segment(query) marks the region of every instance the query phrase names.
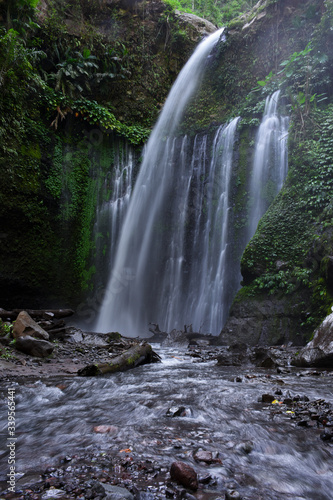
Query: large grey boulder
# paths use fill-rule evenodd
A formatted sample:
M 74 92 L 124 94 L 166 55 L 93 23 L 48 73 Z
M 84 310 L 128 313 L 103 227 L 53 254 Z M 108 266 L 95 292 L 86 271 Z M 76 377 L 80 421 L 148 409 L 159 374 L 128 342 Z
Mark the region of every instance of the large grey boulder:
M 194 30 L 204 36 L 214 32 L 218 29 L 214 24 L 207 20 L 193 14 L 182 12 L 175 10 L 175 15 L 178 20 L 184 24 L 193 26 Z
M 244 343 L 250 346 L 263 345 L 268 346 L 286 344 L 291 341 L 295 345 L 305 345 L 305 340 L 299 332 L 300 317 L 303 310 L 302 301 L 296 298 L 289 296 L 272 296 L 259 299 L 249 297 L 239 300 L 235 300 L 231 308 L 229 317 L 218 338 L 219 345 L 231 345 L 235 343 Z
M 49 334 L 34 321 L 29 314 L 25 311 L 21 311 L 18 315 L 16 320 L 13 326 L 13 337 L 16 339 L 23 336 L 29 335 L 29 336 L 45 340 L 49 340 Z
M 328 316 L 327 316 L 319 327 L 315 332 L 314 337 L 300 352 L 294 359 L 293 362 L 296 366 L 313 367 L 333 368 L 333 312 Z

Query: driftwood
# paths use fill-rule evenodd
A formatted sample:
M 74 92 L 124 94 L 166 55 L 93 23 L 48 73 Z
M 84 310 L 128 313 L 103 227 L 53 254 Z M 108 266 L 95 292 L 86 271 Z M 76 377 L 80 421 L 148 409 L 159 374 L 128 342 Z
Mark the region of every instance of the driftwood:
M 106 363 L 94 364 L 86 366 L 78 371 L 78 375 L 83 376 L 91 376 L 102 375 L 108 373 L 113 373 L 121 371 L 125 371 L 143 364 L 154 362 L 158 361 L 158 356 L 153 351 L 151 345 L 146 343 L 140 344 L 139 343 L 134 345 L 120 355 L 112 359 Z
M 1 308 L 0 309 L 0 319 L 10 319 L 15 320 L 21 311 L 25 311 L 33 318 L 42 318 L 46 319 L 61 318 L 72 316 L 75 312 L 71 309 L 55 309 L 57 310 L 51 309 L 44 310 L 20 309 L 14 309 L 10 311 L 7 311 Z

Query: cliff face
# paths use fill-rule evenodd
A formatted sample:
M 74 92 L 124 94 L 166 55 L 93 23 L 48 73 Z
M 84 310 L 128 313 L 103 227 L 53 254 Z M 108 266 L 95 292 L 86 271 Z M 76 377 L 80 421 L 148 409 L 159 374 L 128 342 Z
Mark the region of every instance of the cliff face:
M 106 52 L 110 52 L 118 71 L 117 77 L 109 80 L 109 84 L 94 89 L 93 99 L 106 104 L 120 121 L 130 124 L 135 122 L 151 128 L 176 76 L 190 56 L 197 43 L 205 36 L 216 29 L 213 24 L 196 16 L 186 15 L 173 11 L 171 7 L 159 0 L 146 1 L 114 0 L 87 2 L 83 0 L 79 2 L 69 2 L 69 7 L 64 11 L 60 4 L 51 1 L 39 6 L 39 17 L 47 45 L 51 45 L 54 33 L 62 36 L 64 40 L 75 40 L 80 47 L 88 46 L 93 54 L 100 58 L 105 57 Z M 55 26 L 57 19 L 62 27 Z
M 0 158 L 2 173 L 0 219 L 0 299 L 3 307 L 46 305 L 51 302 L 76 304 L 92 284 L 92 277 L 96 270 L 93 260 L 96 250 L 93 232 L 97 206 L 110 193 L 113 175 L 119 158 L 131 146 L 137 170 L 142 147 L 174 80 L 196 45 L 207 32 L 216 29 L 210 23 L 195 17 L 189 21 L 174 13 L 170 7 L 159 1 L 145 2 L 69 1 L 64 9 L 63 3 L 50 0 L 38 3 L 37 12 L 16 10 L 14 2 L 7 9 L 5 1 L 0 4 L 1 40 L 1 85 L 4 90 L 1 97 Z M 29 32 L 25 29 L 29 22 L 32 26 Z
M 333 2 L 318 2 L 304 3 L 285 1 L 274 3 L 261 13 L 261 17 L 234 33 L 229 32 L 229 47 L 224 48 L 230 55 L 233 45 L 232 40 L 249 40 L 247 50 L 249 58 L 245 73 L 245 86 L 237 77 L 236 84 L 242 88 L 230 101 L 246 116 L 248 110 L 256 111 L 252 105 L 254 92 L 247 93 L 246 99 L 249 107 L 236 104 L 248 90 L 248 85 L 255 74 L 260 80 L 256 90 L 256 98 L 279 86 L 290 117 L 288 150 L 289 158 L 289 173 L 283 188 L 260 221 L 256 232 L 246 248 L 241 260 L 242 286 L 234 301 L 229 318 L 220 335 L 220 342 L 225 343 L 240 340 L 250 343 L 284 343 L 290 341 L 300 344 L 306 342 L 324 317 L 329 313 L 333 298 L 332 282 L 329 271 L 333 246 L 332 233 L 332 167 L 333 155 L 331 134 L 332 118 L 332 93 L 333 61 L 329 46 L 332 42 Z M 246 193 L 247 185 L 245 180 L 243 191 L 245 202 L 241 208 L 240 216 L 247 218 Z M 247 157 L 251 160 L 251 148 L 247 147 Z

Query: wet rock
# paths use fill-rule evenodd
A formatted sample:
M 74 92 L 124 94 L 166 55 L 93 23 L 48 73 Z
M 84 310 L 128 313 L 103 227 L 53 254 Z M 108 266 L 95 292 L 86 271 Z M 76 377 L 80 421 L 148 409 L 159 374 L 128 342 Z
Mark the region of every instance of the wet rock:
M 103 434 L 108 433 L 116 433 L 118 429 L 117 428 L 117 427 L 110 425 L 98 425 L 100 426 L 95 426 L 93 429 L 95 433 L 99 433 Z
M 23 336 L 28 336 L 45 340 L 49 340 L 49 334 L 34 321 L 26 311 L 21 311 L 18 315 L 16 320 L 13 326 L 13 338 L 17 339 Z
M 207 20 L 190 13 L 181 12 L 176 9 L 175 14 L 178 20 L 183 23 L 192 25 L 196 32 L 198 32 L 203 35 L 207 35 L 216 31 L 216 27 L 214 24 Z
M 36 339 L 28 335 L 16 338 L 15 348 L 20 351 L 24 353 L 32 356 L 44 358 L 48 356 L 52 353 L 54 349 L 54 345 L 46 340 L 42 340 Z
M 227 349 L 220 353 L 217 357 L 217 364 L 221 366 L 239 366 L 248 361 L 248 349 L 246 343 L 232 343 Z
M 187 464 L 183 462 L 177 461 L 179 462 L 173 462 L 171 466 L 170 473 L 171 479 L 176 482 L 194 491 L 198 489 L 198 481 L 197 474 L 193 468 Z
M 166 415 L 166 416 L 171 417 L 186 416 L 186 408 L 183 406 L 179 406 L 181 407 L 171 407 L 167 410 Z
M 309 420 L 305 419 L 304 420 L 300 420 L 297 424 L 298 426 L 303 427 L 308 427 L 309 425 Z
M 327 316 L 319 327 L 315 332 L 314 337 L 300 352 L 299 355 L 294 357 L 293 362 L 296 366 L 302 366 L 306 367 L 310 366 L 321 367 L 326 367 L 330 368 L 333 367 L 333 312 L 328 316 Z
M 333 433 L 331 432 L 329 432 L 325 430 L 320 436 L 320 438 L 324 441 L 331 441 L 333 438 Z
M 193 458 L 198 462 L 203 462 L 207 464 L 220 463 L 221 463 L 221 461 L 218 457 L 218 453 L 205 450 L 198 450 L 193 454 Z
M 256 366 L 258 367 L 269 368 L 273 368 L 277 366 L 277 364 L 276 360 L 274 356 L 268 347 L 259 346 L 254 348 L 250 357 L 251 362 Z
M 108 484 L 103 483 L 101 486 L 105 492 L 106 496 L 102 499 L 105 500 L 134 500 L 134 496 L 125 488 Z
M 274 395 L 268 394 L 263 394 L 261 397 L 261 401 L 264 403 L 271 403 L 276 399 Z
M 66 492 L 60 489 L 57 489 L 53 487 L 51 487 L 47 490 L 48 491 L 41 496 L 41 500 L 52 500 L 59 499 L 63 498 L 66 493 Z
M 105 497 L 106 493 L 105 485 L 103 483 L 103 485 L 97 481 L 93 481 L 90 483 L 89 481 L 89 488 L 85 493 L 85 498 L 89 500 L 98 497 L 100 498 Z
M 183 495 L 184 500 L 196 500 L 198 499 L 191 494 L 187 492 L 186 492 L 184 496 Z
M 163 346 L 174 346 L 183 347 L 187 348 L 189 344 L 189 340 L 185 332 L 181 330 L 179 330 L 173 329 L 171 332 L 167 333 L 167 335 L 164 341 L 163 342 Z
M 225 500 L 241 500 L 242 498 L 240 494 L 237 490 L 227 490 L 225 494 Z
M 209 482 L 213 479 L 212 478 L 211 474 L 206 474 L 206 475 L 199 478 L 198 482 L 201 484 L 206 484 L 211 483 Z

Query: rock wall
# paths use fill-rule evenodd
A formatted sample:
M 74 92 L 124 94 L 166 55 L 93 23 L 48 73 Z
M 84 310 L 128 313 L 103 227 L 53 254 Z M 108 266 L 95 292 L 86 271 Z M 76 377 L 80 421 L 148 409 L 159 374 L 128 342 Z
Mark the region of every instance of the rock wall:
M 300 3 L 284 1 L 271 6 L 261 18 L 257 18 L 235 34 L 230 33 L 230 39 L 245 36 L 250 59 L 246 71 L 251 66 L 250 76 L 263 74 L 252 70 L 255 60 L 259 70 L 266 68 L 266 77 L 262 77 L 255 90 L 257 100 L 264 90 L 272 90 L 273 85 L 279 86 L 286 100 L 286 107 L 291 119 L 289 134 L 289 173 L 283 188 L 259 223 L 256 233 L 248 244 L 242 257 L 241 266 L 243 281 L 230 312 L 230 316 L 219 337 L 221 343 L 228 343 L 239 339 L 250 344 L 263 343 L 276 344 L 291 341 L 296 344 L 304 344 L 311 336 L 314 330 L 329 312 L 333 301 L 333 292 L 329 271 L 332 252 L 332 183 L 330 176 L 332 160 L 332 142 L 330 133 L 332 121 L 332 92 L 333 62 L 329 45 L 332 39 L 333 11 L 332 2 Z M 248 106 L 237 105 L 236 100 L 242 99 L 242 92 L 237 92 L 233 102 L 240 112 L 259 109 L 252 105 L 254 92 L 250 92 L 246 98 Z M 246 217 L 246 204 L 242 205 L 241 214 Z M 253 118 L 247 120 L 249 126 L 254 123 Z M 296 34 L 296 23 L 298 23 L 297 38 L 291 34 Z M 270 65 L 267 56 L 271 57 Z

